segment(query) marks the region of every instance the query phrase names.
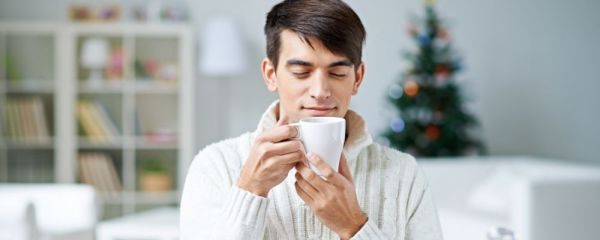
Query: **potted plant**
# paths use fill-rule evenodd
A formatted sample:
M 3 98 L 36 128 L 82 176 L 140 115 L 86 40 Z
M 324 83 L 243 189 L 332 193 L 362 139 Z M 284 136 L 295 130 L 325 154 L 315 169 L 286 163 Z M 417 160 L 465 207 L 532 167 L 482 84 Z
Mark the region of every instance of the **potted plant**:
M 139 184 L 142 191 L 147 192 L 163 192 L 171 190 L 172 186 L 172 179 L 169 173 L 169 170 L 166 162 L 158 158 L 149 158 L 142 161 L 142 166 L 139 180 L 140 182 Z

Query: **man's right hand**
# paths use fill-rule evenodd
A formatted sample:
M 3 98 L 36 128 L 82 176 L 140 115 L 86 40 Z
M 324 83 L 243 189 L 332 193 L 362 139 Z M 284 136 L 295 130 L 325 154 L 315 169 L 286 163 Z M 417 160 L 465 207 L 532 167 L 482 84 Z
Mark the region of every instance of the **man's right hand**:
M 287 119 L 283 116 L 274 128 L 266 131 L 257 136 L 246 161 L 242 169 L 238 182 L 238 187 L 245 190 L 260 196 L 266 197 L 271 189 L 283 181 L 287 176 L 289 171 L 300 161 L 306 161 L 306 156 L 304 151 L 304 147 L 300 140 L 294 138 L 298 135 L 296 127 L 287 125 Z

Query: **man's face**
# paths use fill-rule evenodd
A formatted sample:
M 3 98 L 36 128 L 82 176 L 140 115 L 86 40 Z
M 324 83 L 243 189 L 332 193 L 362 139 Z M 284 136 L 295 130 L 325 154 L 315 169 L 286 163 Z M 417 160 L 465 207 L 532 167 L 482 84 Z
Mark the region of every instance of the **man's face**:
M 361 64 L 357 69 L 347 57 L 333 54 L 317 38 L 308 38 L 312 47 L 294 32 L 289 30 L 284 30 L 281 34 L 281 45 L 278 66 L 276 70 L 268 58 L 264 59 L 262 65 L 263 76 L 269 90 L 278 92 L 280 101 L 280 116 L 287 115 L 290 122 L 296 122 L 302 118 L 314 116 L 321 116 L 344 117 L 349 107 L 351 96 L 356 94 L 364 75 L 364 64 Z

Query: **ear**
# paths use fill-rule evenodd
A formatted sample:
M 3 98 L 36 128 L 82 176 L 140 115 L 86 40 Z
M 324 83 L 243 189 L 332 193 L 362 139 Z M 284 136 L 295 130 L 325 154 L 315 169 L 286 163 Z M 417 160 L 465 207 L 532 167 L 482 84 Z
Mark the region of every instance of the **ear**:
M 355 73 L 355 80 L 353 84 L 352 93 L 352 95 L 356 95 L 361 84 L 363 80 L 365 71 L 365 66 L 364 62 L 361 62 Z
M 265 58 L 262 60 L 261 67 L 264 81 L 269 91 L 274 92 L 277 90 L 277 79 L 276 72 L 274 66 L 269 58 Z

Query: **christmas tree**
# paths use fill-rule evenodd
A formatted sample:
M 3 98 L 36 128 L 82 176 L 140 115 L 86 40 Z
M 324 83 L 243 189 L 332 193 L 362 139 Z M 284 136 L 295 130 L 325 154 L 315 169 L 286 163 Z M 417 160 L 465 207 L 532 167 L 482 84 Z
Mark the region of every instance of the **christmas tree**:
M 391 104 L 398 112 L 397 116 L 391 119 L 388 130 L 382 135 L 390 146 L 417 156 L 435 157 L 440 156 L 459 156 L 485 153 L 484 144 L 473 136 L 473 128 L 478 126 L 478 120 L 464 109 L 465 99 L 462 95 L 460 87 L 456 80 L 456 74 L 461 68 L 461 60 L 452 47 L 450 35 L 435 11 L 433 1 L 429 0 L 425 5 L 425 18 L 411 21 L 408 28 L 409 35 L 417 42 L 417 50 L 403 54 L 409 64 L 408 68 L 402 73 L 400 79 L 389 87 L 387 97 Z

